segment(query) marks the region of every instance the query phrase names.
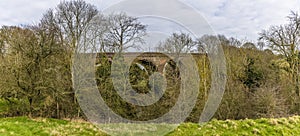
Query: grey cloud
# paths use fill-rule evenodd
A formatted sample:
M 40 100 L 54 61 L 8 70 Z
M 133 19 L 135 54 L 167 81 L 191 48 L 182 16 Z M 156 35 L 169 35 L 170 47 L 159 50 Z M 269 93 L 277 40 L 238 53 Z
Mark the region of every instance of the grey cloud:
M 286 21 L 285 17 L 288 15 L 291 10 L 299 10 L 299 6 L 300 2 L 297 0 L 288 0 L 284 1 L 274 0 L 273 1 L 267 0 L 226 0 L 226 5 L 218 9 L 218 15 L 212 14 L 208 14 L 204 12 L 204 17 L 205 15 L 213 27 L 218 33 L 222 33 L 226 35 L 241 38 L 247 37 L 251 40 L 255 41 L 258 36 L 258 32 L 269 27 L 271 25 L 276 25 L 285 23 Z M 203 10 L 198 8 L 199 11 Z M 217 10 L 216 8 L 211 10 Z M 210 12 L 213 13 L 213 11 Z
M 206 19 L 215 31 L 222 34 L 239 38 L 247 37 L 252 40 L 257 40 L 257 33 L 264 29 L 268 28 L 271 25 L 277 25 L 285 23 L 286 21 L 285 17 L 293 10 L 300 11 L 300 0 L 287 0 L 283 1 L 279 0 L 178 0 L 189 5 L 198 11 L 200 15 L 194 14 L 196 12 L 185 6 L 176 4 L 174 5 L 169 4 L 171 0 L 86 0 L 89 2 L 97 6 L 100 10 L 104 10 L 121 2 L 126 3 L 134 9 L 140 11 L 140 14 L 147 12 L 151 12 L 151 7 L 157 9 L 164 9 L 153 11 L 153 13 L 168 14 L 172 13 L 170 9 L 176 7 L 179 11 L 174 11 L 171 17 L 187 21 L 186 25 L 190 26 L 194 29 L 200 29 L 204 31 L 210 31 L 204 29 L 210 27 L 206 25 L 205 20 Z M 0 0 L 0 25 L 10 25 L 31 24 L 37 22 L 45 11 L 50 8 L 54 8 L 61 0 Z M 134 7 L 134 3 L 137 2 L 136 5 L 140 5 L 142 1 L 146 4 L 152 4 L 148 9 L 140 8 L 137 6 Z M 193 21 L 195 16 L 204 15 L 203 21 Z M 168 32 L 174 27 L 170 24 L 162 23 L 162 25 L 167 26 L 169 25 Z M 167 6 L 163 7 L 165 3 Z
M 0 0 L 0 26 L 5 25 L 13 25 L 32 24 L 38 22 L 44 13 L 50 8 L 55 8 L 55 6 L 62 0 Z M 99 0 L 91 0 L 87 0 L 87 2 L 96 2 L 98 1 L 100 4 Z

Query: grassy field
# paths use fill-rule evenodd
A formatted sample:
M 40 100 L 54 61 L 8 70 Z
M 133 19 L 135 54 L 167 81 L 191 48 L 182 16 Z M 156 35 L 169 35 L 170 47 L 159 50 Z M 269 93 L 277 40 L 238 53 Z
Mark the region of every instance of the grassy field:
M 105 134 L 101 132 L 98 128 L 93 125 L 89 123 L 76 121 L 71 122 L 71 121 L 52 119 L 46 119 L 42 118 L 30 119 L 26 117 L 17 117 L 13 118 L 4 118 L 0 119 L 0 135 L 3 136 L 7 135 L 8 136 L 13 135 L 22 136 L 43 135 L 41 136 L 54 135 L 61 136 L 61 135 L 65 136 L 66 135 L 76 135 L 80 136 L 83 135 L 100 136 L 104 136 Z
M 206 135 L 204 136 L 211 135 L 222 135 L 229 136 L 252 135 L 266 135 L 264 136 L 274 135 L 283 136 L 281 135 L 288 136 L 299 136 L 300 134 L 300 117 L 298 116 L 294 116 L 294 117 L 274 119 L 265 119 L 265 118 L 254 120 L 249 119 L 243 120 L 231 120 L 221 121 L 213 120 L 203 125 L 194 124 L 190 123 L 184 124 L 179 127 L 173 132 L 169 135 L 172 136 L 179 136 L 187 134 L 190 135 Z
M 300 135 L 300 116 L 294 116 L 294 117 L 274 119 L 261 119 L 253 120 L 249 119 L 243 120 L 229 120 L 223 121 L 213 120 L 207 123 L 202 125 L 190 123 L 186 123 L 181 125 L 174 131 L 168 134 L 170 136 L 203 135 L 226 135 L 230 136 L 235 135 Z M 78 136 L 85 135 L 92 135 L 105 136 L 106 134 L 100 131 L 98 128 L 91 124 L 83 121 L 68 121 L 64 120 L 48 119 L 40 118 L 32 119 L 25 117 L 16 117 L 14 118 L 4 118 L 0 119 L 0 135 L 18 135 L 22 136 L 33 135 L 78 135 Z

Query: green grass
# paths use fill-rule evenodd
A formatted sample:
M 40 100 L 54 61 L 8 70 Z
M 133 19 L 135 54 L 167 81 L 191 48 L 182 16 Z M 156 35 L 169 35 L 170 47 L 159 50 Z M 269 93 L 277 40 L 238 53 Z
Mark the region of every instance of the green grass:
M 81 122 L 73 122 L 64 120 L 50 119 L 39 118 L 35 119 L 30 119 L 26 117 L 16 117 L 14 118 L 4 118 L 0 119 L 0 135 L 3 136 L 7 135 L 8 136 L 12 135 L 15 136 L 24 136 L 39 135 L 43 136 L 54 135 L 64 136 L 73 135 L 77 135 L 79 136 L 83 135 L 100 136 L 104 136 L 105 134 L 101 132 L 98 128 L 93 125 L 89 123 Z
M 265 118 L 254 120 L 249 119 L 241 120 L 231 120 L 221 121 L 213 120 L 207 123 L 202 125 L 189 123 L 179 126 L 175 131 L 168 135 L 171 136 L 181 136 L 186 134 L 189 135 L 201 136 L 202 135 L 222 135 L 226 136 L 255 135 L 266 135 L 264 136 L 274 135 L 283 136 L 281 135 L 288 136 L 299 136 L 300 134 L 300 117 L 298 116 L 294 116 L 294 117 L 274 119 L 265 119 Z
M 182 136 L 193 135 L 198 136 L 205 135 L 223 135 L 227 136 L 252 135 L 300 135 L 300 116 L 293 116 L 295 117 L 272 119 L 261 119 L 253 120 L 249 119 L 243 120 L 229 120 L 223 121 L 213 120 L 209 122 L 202 125 L 190 123 L 185 123 L 181 125 L 172 132 L 167 135 L 172 136 Z M 25 117 L 16 117 L 12 118 L 0 118 L 0 136 L 11 135 L 23 136 L 38 135 L 77 135 L 79 136 L 84 135 L 88 135 L 95 136 L 93 135 L 105 136 L 106 134 L 102 132 L 95 126 L 89 123 L 82 121 L 68 121 L 64 120 L 50 119 L 40 118 L 32 119 Z
M 117 136 L 159 136 L 168 134 L 168 133 L 176 128 L 177 128 L 178 125 L 164 124 L 123 124 L 125 123 L 121 124 L 120 123 L 118 124 L 111 124 L 103 125 L 105 124 L 99 125 L 100 128 L 106 132 L 109 132 L 109 134 Z

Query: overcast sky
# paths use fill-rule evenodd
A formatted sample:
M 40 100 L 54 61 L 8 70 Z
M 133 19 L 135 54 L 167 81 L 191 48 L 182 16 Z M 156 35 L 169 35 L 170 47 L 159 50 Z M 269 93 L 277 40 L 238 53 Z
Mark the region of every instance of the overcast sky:
M 227 35 L 225 36 L 229 37 L 233 37 L 241 39 L 245 39 L 247 37 L 248 40 L 256 40 L 260 31 L 267 28 L 271 25 L 277 25 L 282 24 L 286 22 L 286 17 L 290 12 L 291 10 L 296 11 L 300 11 L 300 0 L 231 0 L 181 0 L 181 1 L 191 6 L 199 12 L 206 20 L 211 26 L 215 33 Z M 37 23 L 45 11 L 50 8 L 54 8 L 61 0 L 0 0 L 0 25 L 16 25 Z M 85 0 L 88 2 L 96 6 L 101 10 L 107 9 L 109 7 L 115 4 L 120 2 L 120 0 Z M 193 16 L 190 16 L 190 17 L 192 21 Z

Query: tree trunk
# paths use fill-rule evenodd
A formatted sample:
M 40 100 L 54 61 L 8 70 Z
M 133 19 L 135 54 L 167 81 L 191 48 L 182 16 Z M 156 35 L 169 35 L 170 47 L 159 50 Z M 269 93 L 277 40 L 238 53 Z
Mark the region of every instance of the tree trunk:
M 29 104 L 29 115 L 28 115 L 31 119 L 32 115 L 32 102 L 33 102 L 32 98 L 28 98 Z

